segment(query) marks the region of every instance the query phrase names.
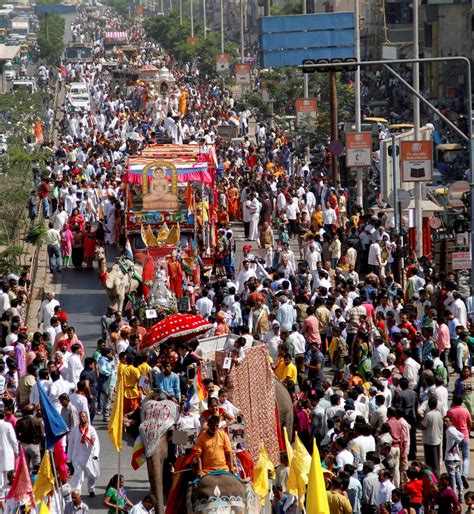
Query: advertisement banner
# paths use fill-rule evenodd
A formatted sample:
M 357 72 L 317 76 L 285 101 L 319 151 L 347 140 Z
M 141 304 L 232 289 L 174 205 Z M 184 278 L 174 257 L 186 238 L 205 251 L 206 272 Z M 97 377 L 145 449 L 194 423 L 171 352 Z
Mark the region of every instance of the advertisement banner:
M 317 121 L 317 98 L 297 98 L 296 101 L 295 112 L 296 110 L 296 126 L 299 127 L 305 124 L 314 125 Z
M 346 135 L 346 167 L 370 167 L 372 163 L 372 132 L 348 132 Z
M 432 178 L 433 148 L 431 140 L 425 141 L 401 141 L 401 162 L 402 164 L 401 173 L 402 182 L 417 182 L 430 181 Z

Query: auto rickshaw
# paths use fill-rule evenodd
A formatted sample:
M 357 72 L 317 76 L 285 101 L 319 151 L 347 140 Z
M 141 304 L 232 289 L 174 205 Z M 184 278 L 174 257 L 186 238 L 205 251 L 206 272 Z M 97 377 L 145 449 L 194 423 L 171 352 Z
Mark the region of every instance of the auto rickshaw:
M 445 143 L 443 144 L 436 145 L 435 160 L 435 167 L 441 175 L 443 179 L 447 181 L 454 180 L 458 180 L 463 178 L 465 173 L 468 168 L 467 159 L 468 158 L 466 149 L 463 145 L 456 143 Z
M 392 124 L 388 126 L 390 133 L 391 134 L 399 134 L 414 129 L 414 125 L 413 124 L 405 123 L 401 123 L 397 124 Z

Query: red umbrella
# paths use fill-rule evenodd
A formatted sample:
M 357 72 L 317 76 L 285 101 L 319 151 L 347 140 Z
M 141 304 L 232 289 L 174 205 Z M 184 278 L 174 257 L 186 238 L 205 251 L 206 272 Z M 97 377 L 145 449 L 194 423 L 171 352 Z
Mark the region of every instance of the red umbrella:
M 157 323 L 146 332 L 141 344 L 141 350 L 167 342 L 183 342 L 203 334 L 207 332 L 213 325 L 200 316 L 191 314 L 175 314 L 169 316 Z

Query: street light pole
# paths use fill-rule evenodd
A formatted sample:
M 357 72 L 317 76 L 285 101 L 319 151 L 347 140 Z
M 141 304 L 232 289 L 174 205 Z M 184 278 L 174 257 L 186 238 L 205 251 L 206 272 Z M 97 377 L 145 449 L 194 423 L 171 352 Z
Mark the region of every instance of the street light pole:
M 221 48 L 221 54 L 224 54 L 225 49 L 224 46 L 224 5 L 223 0 L 220 0 L 220 28 Z
M 309 74 L 304 74 L 304 97 L 305 99 L 309 98 Z M 303 15 L 306 15 L 307 13 L 307 0 L 303 0 Z
M 361 73 L 359 65 L 355 72 L 355 116 L 356 132 L 361 132 Z M 355 56 L 357 61 L 360 61 L 361 57 L 360 52 L 360 9 L 359 0 L 355 0 Z M 356 170 L 356 205 L 363 207 L 363 170 L 359 166 Z
M 244 54 L 244 7 L 243 0 L 240 0 L 240 43 L 241 49 L 240 47 L 241 55 L 241 61 L 242 65 L 245 61 Z
M 203 4 L 203 21 L 204 39 L 208 38 L 207 37 L 207 33 L 206 20 L 206 0 L 202 0 Z
M 422 190 L 420 182 L 416 182 L 414 191 L 415 209 L 416 244 L 416 255 L 418 260 L 423 254 L 423 215 L 421 201 L 422 203 Z M 413 59 L 419 59 L 419 42 L 418 19 L 418 0 L 413 0 Z M 415 95 L 413 99 L 414 129 L 414 140 L 418 142 L 420 135 L 420 103 L 419 98 Z M 419 62 L 413 62 L 413 86 L 417 93 L 420 93 L 419 70 Z
M 194 25 L 193 8 L 193 0 L 190 0 L 190 14 L 191 32 L 191 36 L 193 39 L 194 35 Z
M 184 25 L 183 24 L 183 0 L 179 0 L 179 18 L 180 26 Z

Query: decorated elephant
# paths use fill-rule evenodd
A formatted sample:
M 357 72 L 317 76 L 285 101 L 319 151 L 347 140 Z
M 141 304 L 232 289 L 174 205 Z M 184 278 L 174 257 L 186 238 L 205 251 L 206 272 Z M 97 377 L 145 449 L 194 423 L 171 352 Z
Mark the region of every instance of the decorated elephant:
M 187 510 L 188 514 L 202 513 L 205 514 L 259 514 L 260 510 L 260 506 L 259 497 L 254 492 L 252 484 L 244 481 L 229 472 L 223 471 L 216 471 L 208 474 L 201 478 L 197 479 L 189 486 L 187 496 Z
M 157 499 L 157 504 L 155 510 L 156 514 L 164 514 L 164 483 L 163 467 L 168 455 L 168 444 L 167 433 L 174 425 L 179 415 L 178 407 L 174 402 L 168 401 L 147 400 L 142 404 L 141 415 L 140 434 L 144 443 L 147 460 L 147 466 L 151 490 Z M 286 427 L 290 441 L 293 433 L 293 409 L 291 397 L 283 383 L 275 377 L 275 394 L 280 424 L 281 428 Z M 221 486 L 219 481 L 219 491 L 221 498 L 228 495 L 228 490 Z M 252 494 L 247 486 L 247 504 L 250 505 Z M 254 512 L 248 507 L 241 512 Z M 204 510 L 200 512 L 214 512 Z M 250 483 L 250 489 L 253 490 Z M 204 484 L 208 483 L 207 479 Z

